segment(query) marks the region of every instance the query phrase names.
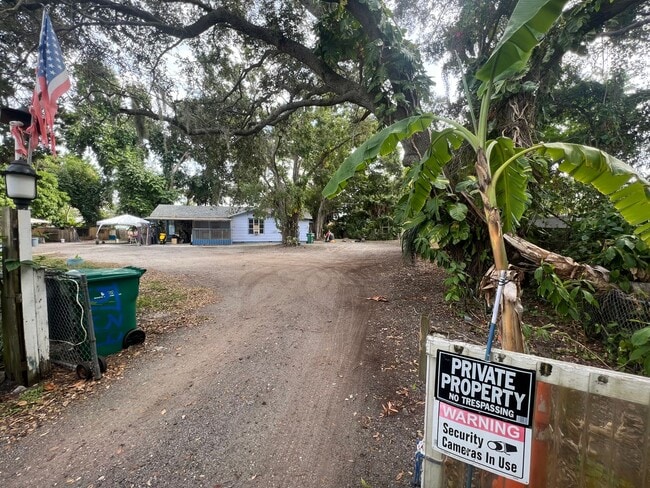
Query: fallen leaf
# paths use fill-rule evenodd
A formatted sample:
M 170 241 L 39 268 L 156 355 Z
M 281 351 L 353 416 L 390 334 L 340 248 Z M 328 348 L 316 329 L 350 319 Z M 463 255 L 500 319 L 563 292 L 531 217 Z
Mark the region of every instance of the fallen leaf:
M 404 474 L 404 472 L 402 471 L 396 476 L 395 480 L 398 481 L 400 481 L 402 478 Z
M 396 391 L 397 394 L 401 396 L 408 397 L 409 395 L 409 390 L 407 387 L 403 387 Z
M 381 302 L 388 302 L 388 299 L 384 296 L 374 296 L 366 298 L 367 300 L 371 300 Z
M 382 415 L 385 416 L 390 416 L 400 412 L 399 411 L 398 409 L 397 409 L 395 404 L 394 404 L 390 401 L 388 401 L 387 404 L 382 404 L 383 411 Z

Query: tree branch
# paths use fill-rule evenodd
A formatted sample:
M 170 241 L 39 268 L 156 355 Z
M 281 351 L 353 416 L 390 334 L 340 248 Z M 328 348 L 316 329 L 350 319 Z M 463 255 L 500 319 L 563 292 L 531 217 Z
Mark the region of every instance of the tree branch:
M 265 127 L 269 126 L 273 126 L 289 117 L 294 111 L 300 108 L 314 106 L 332 106 L 351 101 L 344 96 L 340 96 L 327 99 L 308 100 L 299 100 L 287 103 L 277 108 L 262 120 L 249 127 L 227 132 L 223 127 L 205 127 L 195 128 L 189 127 L 176 117 L 167 116 L 158 114 L 148 109 L 120 107 L 119 111 L 124 114 L 143 116 L 154 119 L 164 121 L 179 129 L 187 135 L 193 136 L 221 134 L 240 137 L 252 135 L 260 131 Z
M 619 37 L 628 32 L 644 25 L 650 24 L 650 17 L 633 23 L 614 31 L 608 31 L 600 33 L 598 37 L 608 37 L 610 38 Z
M 109 0 L 82 0 L 74 3 L 78 5 L 83 4 L 111 9 L 128 17 L 124 19 L 110 20 L 98 18 L 93 19 L 105 26 L 123 25 L 153 28 L 164 34 L 181 39 L 188 39 L 195 38 L 212 28 L 219 26 L 231 29 L 245 36 L 259 40 L 274 47 L 280 52 L 291 57 L 306 66 L 321 79 L 325 82 L 332 91 L 340 95 L 347 94 L 347 99 L 370 110 L 374 110 L 374 102 L 361 85 L 338 74 L 310 49 L 303 45 L 287 37 L 282 33 L 276 30 L 254 24 L 224 7 L 218 7 L 201 16 L 193 22 L 184 26 L 172 25 L 147 11 L 131 5 L 126 5 Z

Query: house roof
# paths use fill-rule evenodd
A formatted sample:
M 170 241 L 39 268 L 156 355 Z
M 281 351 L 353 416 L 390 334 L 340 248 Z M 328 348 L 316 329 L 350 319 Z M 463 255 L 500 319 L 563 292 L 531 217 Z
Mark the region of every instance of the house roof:
M 151 220 L 183 220 L 208 221 L 229 220 L 235 216 L 247 213 L 253 211 L 249 208 L 243 207 L 219 206 L 195 206 L 173 205 L 166 205 L 162 204 L 157 206 L 148 218 Z M 302 219 L 312 219 L 306 212 Z
M 160 220 L 209 220 L 213 221 L 218 220 L 229 220 L 234 208 L 226 206 L 195 206 L 173 205 L 164 205 L 162 204 L 157 206 L 147 219 Z

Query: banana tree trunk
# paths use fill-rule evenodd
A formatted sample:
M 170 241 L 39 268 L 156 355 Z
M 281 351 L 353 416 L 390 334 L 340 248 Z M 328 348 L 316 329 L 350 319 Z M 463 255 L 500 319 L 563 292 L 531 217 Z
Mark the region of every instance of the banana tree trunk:
M 483 203 L 496 272 L 503 270 L 508 271 L 508 261 L 499 210 L 489 197 L 489 186 L 491 182 L 489 167 L 484 151 L 480 148 L 477 152 L 476 172 L 478 177 L 478 184 Z M 504 289 L 501 319 L 501 343 L 503 348 L 510 351 L 523 352 L 523 337 L 521 331 L 521 315 L 523 308 L 521 304 L 521 291 L 517 281 L 510 276 Z
M 587 264 L 575 262 L 572 258 L 551 252 L 514 235 L 505 235 L 505 239 L 512 247 L 516 249 L 521 256 L 535 265 L 539 266 L 543 263 L 547 263 L 552 265 L 557 275 L 563 279 L 584 279 L 588 281 L 596 288 L 600 290 L 604 289 L 608 289 L 613 286 L 610 282 L 610 271 L 600 266 L 591 266 Z

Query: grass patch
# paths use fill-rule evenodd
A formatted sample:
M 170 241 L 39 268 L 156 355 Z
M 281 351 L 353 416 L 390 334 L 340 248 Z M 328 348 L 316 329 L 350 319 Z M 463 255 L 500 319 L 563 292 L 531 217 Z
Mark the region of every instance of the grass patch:
M 176 287 L 168 281 L 149 277 L 146 273 L 140 280 L 139 294 L 137 300 L 137 307 L 139 312 L 155 312 L 168 310 L 181 304 L 188 300 L 188 291 L 182 287 Z M 114 265 L 109 265 L 87 261 L 83 261 L 80 265 L 70 266 L 67 263 L 67 258 L 62 258 L 46 256 L 38 256 L 34 258 L 35 265 L 46 268 L 63 271 L 67 271 L 71 269 L 94 269 L 114 267 Z
M 90 269 L 96 269 L 106 267 L 92 262 L 86 261 L 79 265 L 71 267 L 67 263 L 67 258 L 59 258 L 40 255 L 33 258 L 33 260 L 36 265 L 40 267 L 64 271 L 83 268 Z
M 22 392 L 19 396 L 18 402 L 26 402 L 29 404 L 37 403 L 42 399 L 43 393 L 43 385 L 40 383 Z
M 34 405 L 42 403 L 43 393 L 43 385 L 40 383 L 21 393 L 16 400 L 13 400 L 0 402 L 0 419 L 6 418 L 28 409 Z
M 137 307 L 140 312 L 153 312 L 169 310 L 187 301 L 188 297 L 187 291 L 182 288 L 176 288 L 163 281 L 153 279 L 149 280 L 145 279 L 141 279 L 140 284 L 140 289 L 137 301 Z

